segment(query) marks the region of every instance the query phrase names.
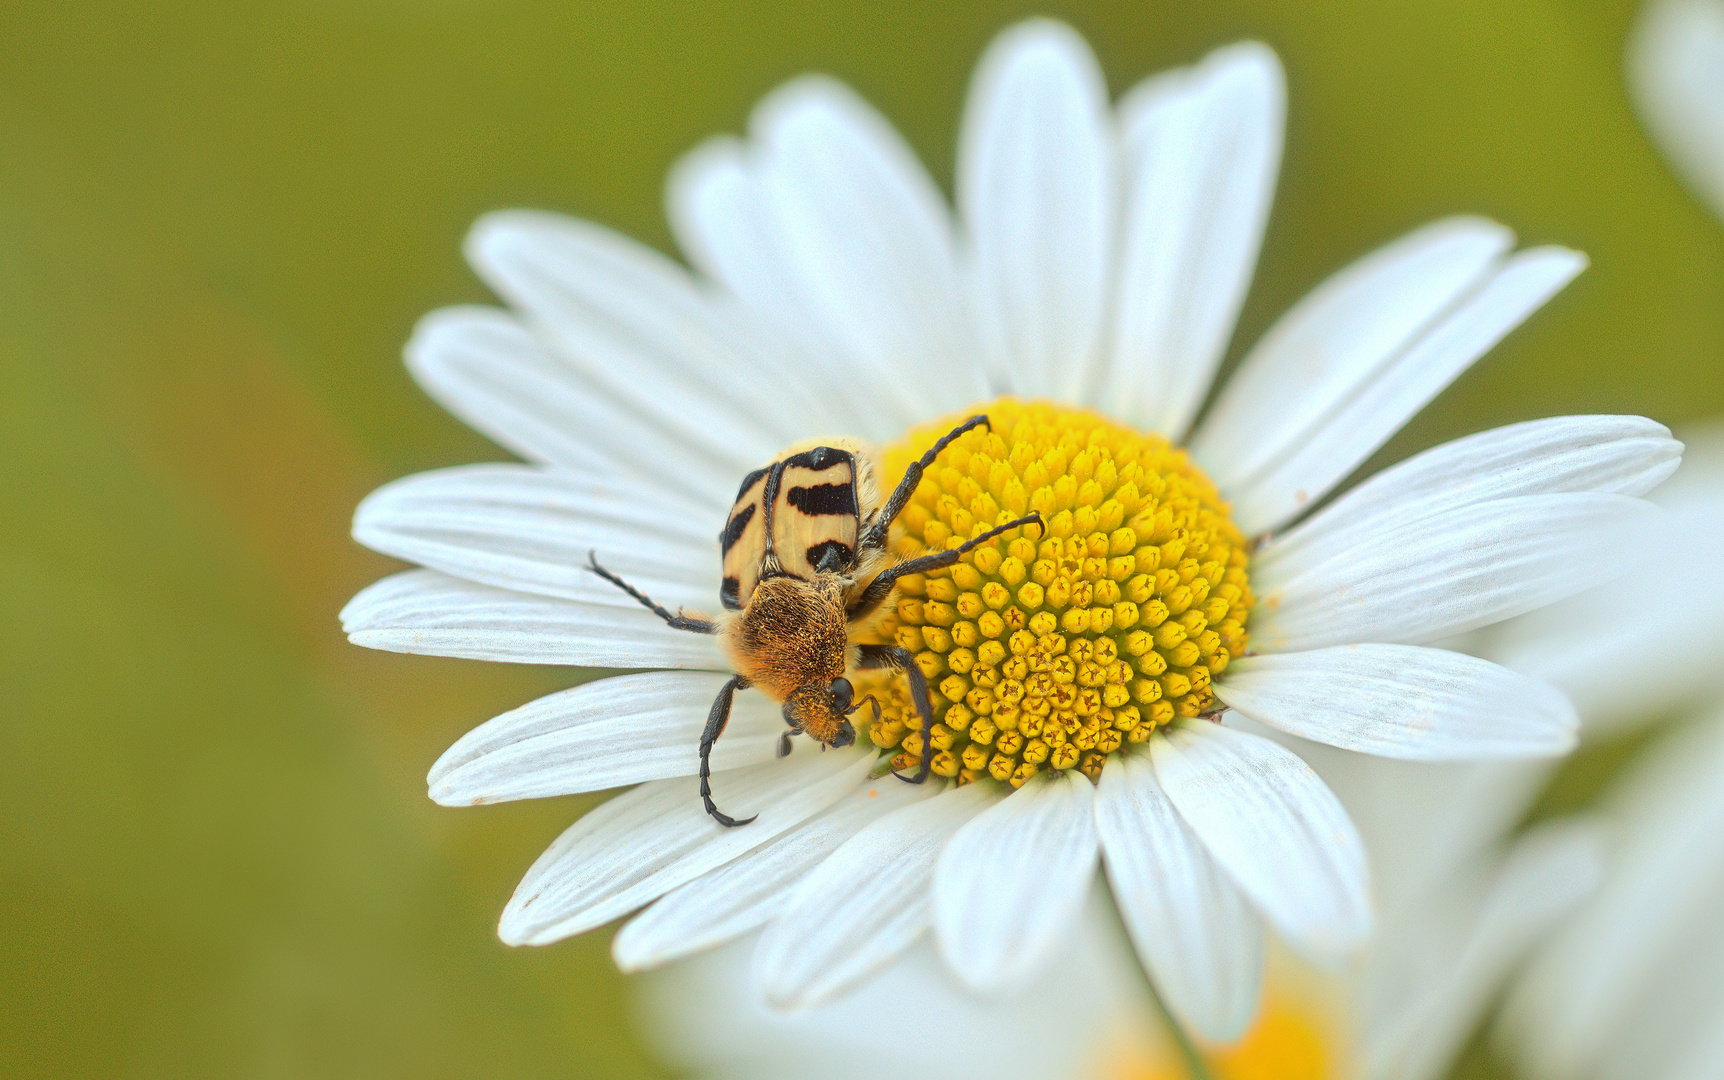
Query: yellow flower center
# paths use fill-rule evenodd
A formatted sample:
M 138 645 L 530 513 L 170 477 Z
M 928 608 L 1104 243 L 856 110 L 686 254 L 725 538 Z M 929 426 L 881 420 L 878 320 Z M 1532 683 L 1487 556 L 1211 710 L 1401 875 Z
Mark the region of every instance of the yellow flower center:
M 991 427 L 968 432 L 940 454 L 893 528 L 893 551 L 904 558 L 947 549 L 1034 509 L 1048 528 L 1016 530 L 977 548 L 948 570 L 901 579 L 896 604 L 875 627 L 876 635 L 910 650 L 930 685 L 935 712 L 933 772 L 966 784 L 987 775 L 1018 787 L 1041 770 L 1077 768 L 1096 780 L 1110 754 L 1182 716 L 1200 716 L 1215 705 L 1211 682 L 1248 644 L 1245 621 L 1254 603 L 1247 578 L 1248 547 L 1211 481 L 1163 436 L 1134 432 L 1088 410 L 1003 398 L 968 413 L 987 412 Z M 875 692 L 883 713 L 867 734 L 902 770 L 916 767 L 923 749 L 919 722 L 903 676 L 861 679 L 860 693 Z M 898 477 L 962 416 L 930 422 L 884 450 L 884 476 Z
M 1332 1026 L 1309 1009 L 1307 1004 L 1271 998 L 1250 1030 L 1237 1044 L 1225 1047 L 1207 1047 L 1202 1050 L 1205 1065 L 1215 1080 L 1322 1080 L 1336 1074 L 1336 1065 L 1345 1060 L 1345 1054 L 1331 1054 L 1331 1046 L 1340 1046 Z M 1106 1052 L 1094 1071 L 1099 1080 L 1183 1080 L 1191 1074 L 1171 1046 L 1125 1043 Z

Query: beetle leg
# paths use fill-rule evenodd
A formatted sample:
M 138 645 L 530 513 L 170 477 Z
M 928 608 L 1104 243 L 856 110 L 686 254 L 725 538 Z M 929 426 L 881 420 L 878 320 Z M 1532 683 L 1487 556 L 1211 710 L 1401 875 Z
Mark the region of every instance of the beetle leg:
M 908 650 L 894 645 L 865 645 L 861 645 L 857 669 L 883 668 L 903 671 L 909 684 L 911 697 L 921 719 L 922 754 L 919 768 L 913 776 L 905 776 L 894 771 L 893 775 L 906 782 L 916 784 L 924 783 L 930 774 L 933 754 L 931 741 L 934 714 L 926 678 Z M 875 710 L 878 719 L 878 705 Z
M 872 580 L 847 610 L 847 617 L 851 622 L 867 616 L 885 600 L 900 577 L 948 567 L 956 563 L 962 556 L 983 543 L 1009 530 L 1033 523 L 1045 531 L 1045 525 L 1038 510 L 1030 514 L 996 527 L 952 549 L 906 560 L 885 569 Z
M 727 725 L 736 690 L 746 688 L 751 684 L 745 677 L 738 675 L 728 680 L 721 689 L 711 708 L 699 745 L 699 769 L 700 793 L 707 812 L 724 827 L 735 827 L 745 825 L 755 820 L 758 815 L 741 820 L 733 819 L 719 810 L 711 797 L 710 776 L 710 754 L 712 747 Z
M 884 548 L 890 526 L 914 493 L 926 469 L 932 465 L 936 458 L 952 441 L 973 428 L 990 423 L 984 413 L 969 418 L 942 437 L 916 462 L 912 463 L 897 487 L 869 523 L 859 540 L 858 551 Z

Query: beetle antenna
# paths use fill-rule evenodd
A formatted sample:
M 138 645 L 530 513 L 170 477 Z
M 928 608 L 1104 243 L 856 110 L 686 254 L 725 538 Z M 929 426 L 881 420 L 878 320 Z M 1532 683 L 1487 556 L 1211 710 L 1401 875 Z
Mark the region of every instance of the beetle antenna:
M 589 550 L 588 570 L 618 588 L 659 617 L 671 628 L 705 634 L 716 634 L 718 630 L 717 624 L 707 620 L 687 616 L 680 611 L 673 614 L 617 575 L 599 564 L 596 558 L 596 550 Z

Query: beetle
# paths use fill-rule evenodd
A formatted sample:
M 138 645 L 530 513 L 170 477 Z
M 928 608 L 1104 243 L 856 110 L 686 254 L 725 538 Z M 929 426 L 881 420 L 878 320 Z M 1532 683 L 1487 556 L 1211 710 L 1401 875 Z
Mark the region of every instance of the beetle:
M 889 530 L 942 450 L 967 431 L 988 425 L 988 416 L 976 414 L 949 431 L 910 467 L 886 500 L 878 498 L 878 450 L 861 440 L 845 437 L 810 440 L 787 447 L 771 463 L 745 476 L 719 539 L 723 565 L 720 600 L 725 612 L 716 618 L 670 612 L 590 557 L 588 569 L 628 594 L 675 629 L 718 636 L 734 671 L 713 702 L 699 745 L 700 794 L 707 812 L 726 828 L 748 824 L 720 812 L 711 795 L 710 752 L 728 723 L 736 691 L 756 687 L 780 704 L 788 729 L 779 740 L 779 756 L 790 753 L 790 735 L 804 733 L 829 747 L 850 747 L 857 737 L 849 716 L 873 699 L 856 699 L 847 671 L 886 670 L 904 672 L 921 723 L 922 753 L 918 770 L 906 782 L 924 783 L 931 771 L 934 713 L 926 678 L 908 650 L 894 644 L 857 643 L 851 637 L 882 607 L 900 578 L 952 566 L 966 553 L 1003 533 L 1030 524 L 1044 526 L 1039 512 L 1012 520 L 945 551 L 892 562 L 886 550 Z

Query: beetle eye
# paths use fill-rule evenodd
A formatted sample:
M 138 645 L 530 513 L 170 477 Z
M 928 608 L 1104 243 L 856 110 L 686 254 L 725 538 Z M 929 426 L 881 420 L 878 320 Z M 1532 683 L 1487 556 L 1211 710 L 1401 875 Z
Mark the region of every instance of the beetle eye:
M 853 696 L 853 687 L 847 678 L 840 677 L 832 681 L 829 689 L 833 711 L 841 714 L 847 712 L 852 704 Z

